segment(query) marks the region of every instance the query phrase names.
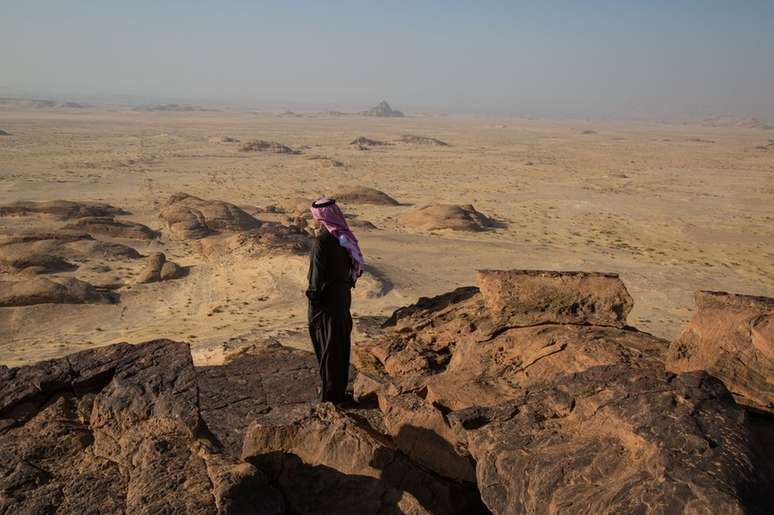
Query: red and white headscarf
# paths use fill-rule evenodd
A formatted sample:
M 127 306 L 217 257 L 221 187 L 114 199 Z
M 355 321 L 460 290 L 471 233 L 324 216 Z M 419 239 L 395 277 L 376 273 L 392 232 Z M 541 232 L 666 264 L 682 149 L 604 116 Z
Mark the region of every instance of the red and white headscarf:
M 314 219 L 318 221 L 338 240 L 339 244 L 347 250 L 351 259 L 353 284 L 361 276 L 364 270 L 364 259 L 360 249 L 358 240 L 349 227 L 344 215 L 333 199 L 322 198 L 312 203 L 311 213 Z

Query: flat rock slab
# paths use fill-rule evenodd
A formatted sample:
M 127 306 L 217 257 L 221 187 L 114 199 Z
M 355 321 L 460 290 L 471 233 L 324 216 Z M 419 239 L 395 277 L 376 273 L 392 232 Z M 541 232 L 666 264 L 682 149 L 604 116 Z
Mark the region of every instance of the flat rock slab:
M 730 294 L 722 292 L 698 291 L 695 296 L 697 311 L 686 327 L 672 343 L 667 356 L 667 367 L 674 371 L 704 370 L 722 380 L 740 404 L 774 414 L 774 298 Z
M 238 457 L 241 453 L 244 431 L 250 423 L 279 408 L 292 405 L 309 404 L 316 398 L 316 392 L 319 385 L 319 375 L 315 356 L 311 353 L 276 345 L 255 354 L 242 355 L 221 366 L 197 367 L 200 396 L 201 414 L 207 425 L 229 454 Z
M 500 325 L 511 327 L 527 326 L 545 323 L 603 325 L 621 327 L 626 326 L 626 318 L 633 306 L 633 300 L 617 274 L 578 272 L 564 272 L 525 270 L 482 270 L 477 272 L 477 282 L 492 317 Z

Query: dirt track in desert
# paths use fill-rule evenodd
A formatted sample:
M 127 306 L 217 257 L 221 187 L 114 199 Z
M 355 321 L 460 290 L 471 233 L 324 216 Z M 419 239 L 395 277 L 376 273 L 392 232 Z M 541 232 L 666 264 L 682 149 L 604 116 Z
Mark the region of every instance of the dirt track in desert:
M 76 270 L 56 274 L 114 286 L 122 299 L 117 304 L 45 304 L 0 308 L 0 363 L 13 366 L 59 356 L 96 345 L 164 338 L 190 342 L 196 363 L 221 363 L 226 355 L 258 340 L 272 339 L 307 350 L 305 286 L 307 264 L 304 256 L 207 255 L 195 241 L 173 239 L 159 218 L 159 211 L 175 191 L 233 203 L 260 219 L 282 220 L 287 214 L 265 212 L 268 206 L 284 207 L 287 213 L 302 199 L 333 195 L 355 186 L 375 187 L 401 202 L 397 205 L 347 204 L 342 208 L 376 227 L 356 229 L 370 270 L 354 293 L 353 312 L 361 331 L 372 321 L 418 299 L 474 283 L 475 269 L 506 268 L 619 272 L 635 302 L 629 324 L 671 340 L 693 313 L 693 291 L 701 289 L 774 296 L 774 131 L 671 124 L 438 117 L 376 118 L 325 115 L 294 117 L 246 113 L 160 113 L 72 109 L 56 111 L 0 111 L 0 127 L 11 135 L 0 137 L 0 205 L 20 201 L 61 200 L 105 202 L 129 212 L 121 217 L 162 231 L 159 239 L 130 243 L 143 256 L 159 250 L 190 272 L 179 280 L 133 285 L 145 260 L 93 259 Z M 496 223 L 486 231 L 425 230 L 402 222 L 404 215 L 426 204 L 471 204 Z M 7 235 L 34 229 L 51 230 L 64 224 L 45 216 L 1 216 L 0 233 Z M 301 153 L 239 152 L 240 144 L 221 141 L 225 138 L 279 142 Z M 449 146 L 399 142 L 406 134 L 438 138 Z M 363 149 L 349 143 L 361 136 L 390 144 Z M 0 281 L 20 281 L 11 272 L 0 272 Z

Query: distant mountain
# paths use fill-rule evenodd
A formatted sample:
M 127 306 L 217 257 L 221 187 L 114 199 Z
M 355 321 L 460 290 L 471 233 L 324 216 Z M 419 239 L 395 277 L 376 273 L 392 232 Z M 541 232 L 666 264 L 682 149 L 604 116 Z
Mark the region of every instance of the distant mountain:
M 768 125 L 756 118 L 751 117 L 747 118 L 741 118 L 730 116 L 716 116 L 712 117 L 706 118 L 700 122 L 702 126 L 715 127 L 732 127 L 758 129 L 774 129 L 774 127 Z
M 382 102 L 368 110 L 360 113 L 365 116 L 384 117 L 403 117 L 404 115 L 401 111 L 393 110 L 387 101 L 383 100 Z
M 184 105 L 173 103 L 167 103 L 169 104 L 153 105 L 144 105 L 133 108 L 134 111 L 170 112 L 218 112 L 221 110 L 203 108 L 198 106 Z

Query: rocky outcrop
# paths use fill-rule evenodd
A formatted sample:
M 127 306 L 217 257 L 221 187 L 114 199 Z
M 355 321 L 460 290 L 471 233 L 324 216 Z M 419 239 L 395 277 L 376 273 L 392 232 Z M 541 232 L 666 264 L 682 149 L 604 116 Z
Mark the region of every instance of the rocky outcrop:
M 271 222 L 264 222 L 257 228 L 222 237 L 207 238 L 201 241 L 201 251 L 207 257 L 227 254 L 254 257 L 270 255 L 298 255 L 305 254 L 311 249 L 311 240 L 308 234 L 295 225 L 288 226 Z
M 524 270 L 499 271 L 495 270 L 477 271 L 477 280 L 489 313 L 497 314 L 496 318 L 499 325 L 510 327 L 537 325 L 543 323 L 579 324 L 621 327 L 626 327 L 626 318 L 633 306 L 632 299 L 618 275 L 609 273 L 563 272 Z
M 400 220 L 403 225 L 412 229 L 427 231 L 448 229 L 452 230 L 476 232 L 483 231 L 495 227 L 495 222 L 491 219 L 478 211 L 471 205 L 433 204 L 413 210 L 401 216 Z
M 480 272 L 479 287 L 467 287 L 399 309 L 384 324 L 381 338 L 356 341 L 352 357 L 359 371 L 354 387 L 359 399 L 377 398 L 385 427 L 399 449 L 415 461 L 445 477 L 465 481 L 475 478 L 487 507 L 495 513 L 604 512 L 765 512 L 771 501 L 759 494 L 770 484 L 746 415 L 734 402 L 721 383 L 702 372 L 677 375 L 667 372 L 662 364 L 667 342 L 624 325 L 632 300 L 616 275 L 546 272 Z
M 0 129 L 0 136 L 11 136 L 11 133 L 3 129 Z
M 402 135 L 398 141 L 404 143 L 417 145 L 440 146 L 449 146 L 449 144 L 443 141 L 439 140 L 435 138 L 428 137 L 415 135 Z
M 113 303 L 117 302 L 117 294 L 99 289 L 88 283 L 74 278 L 61 278 L 51 279 L 40 277 L 33 277 L 22 281 L 10 282 L 0 282 L 0 307 L 10 307 L 52 303 L 57 304 Z
M 149 256 L 145 267 L 134 281 L 138 284 L 143 284 L 182 278 L 185 274 L 185 270 L 172 261 L 168 261 L 164 253 L 158 252 Z
M 77 202 L 60 200 L 36 202 L 34 201 L 21 201 L 0 206 L 0 216 L 16 216 L 45 215 L 54 217 L 63 220 L 87 217 L 109 217 L 128 214 L 120 208 L 114 207 L 108 204 L 92 202 Z
M 63 227 L 63 229 L 68 230 L 84 232 L 92 236 L 102 236 L 114 238 L 135 239 L 149 240 L 157 238 L 157 233 L 145 225 L 133 222 L 127 221 L 116 220 L 112 217 L 84 217 Z
M 624 365 L 609 365 L 566 376 L 542 387 L 525 389 L 492 409 L 475 407 L 449 414 L 448 421 L 474 459 L 482 498 L 493 513 L 766 513 L 772 502 L 764 492 L 769 486 L 758 468 L 762 465 L 750 446 L 749 429 L 744 416 L 721 383 L 703 373 L 672 375 L 657 366 L 634 370 Z
M 770 447 L 773 436 L 771 418 L 759 412 L 752 416 L 737 405 L 723 383 L 702 370 L 675 373 L 664 369 L 665 341 L 624 325 L 631 301 L 623 284 L 612 274 L 512 271 L 479 273 L 479 287 L 466 287 L 398 309 L 382 326 L 353 341 L 354 389 L 360 402 L 338 407 L 313 402 L 318 381 L 316 357 L 311 353 L 272 344 L 243 347 L 225 365 L 193 368 L 188 346 L 161 340 L 135 346 L 117 344 L 29 366 L 0 371 L 0 512 L 209 513 L 655 513 L 772 513 Z M 700 338 L 750 338 L 733 345 L 767 348 L 769 299 L 713 293 L 704 297 L 693 323 Z
M 28 249 L 21 245 L 15 246 L 0 247 L 0 270 L 11 273 L 16 273 L 24 271 L 36 274 L 42 274 L 73 271 L 77 269 L 78 267 L 61 256 L 54 255 L 47 252 L 36 249 Z
M 668 368 L 676 373 L 702 369 L 722 380 L 740 404 L 774 414 L 774 299 L 700 290 L 696 295 L 696 314 L 670 346 L 666 362 Z
M 363 147 L 367 147 L 382 146 L 387 145 L 387 143 L 378 140 L 374 140 L 366 137 L 361 136 L 350 142 L 350 146 L 351 145 L 357 148 Z
M 136 259 L 142 256 L 133 248 L 122 244 L 95 240 L 88 234 L 80 231 L 61 230 L 52 232 L 25 232 L 8 235 L 0 240 L 0 269 L 13 273 L 24 271 L 36 273 L 53 273 L 71 271 L 78 267 L 72 261 L 81 263 L 94 260 L 115 259 Z
M 283 513 L 282 499 L 257 469 L 222 452 L 211 438 L 200 415 L 196 372 L 187 345 L 164 341 L 156 341 L 136 346 L 122 344 L 76 353 L 60 359 L 14 369 L 0 368 L 0 490 L 0 509 L 5 513 Z
M 242 152 L 262 152 L 284 154 L 300 154 L 301 152 L 285 145 L 280 143 L 256 139 L 248 141 L 241 145 L 239 149 Z
M 391 108 L 387 101 L 383 100 L 380 103 L 366 111 L 361 112 L 360 114 L 365 116 L 380 117 L 403 117 L 404 115 L 401 111 L 395 110 Z
M 366 204 L 394 206 L 399 205 L 399 202 L 387 194 L 379 190 L 369 187 L 359 186 L 339 192 L 333 196 L 337 201 L 346 204 Z
M 176 193 L 170 197 L 160 212 L 160 216 L 174 237 L 178 239 L 200 239 L 220 231 L 242 231 L 252 229 L 260 226 L 260 222 L 239 207 L 226 202 L 214 200 L 206 200 L 183 193 Z

